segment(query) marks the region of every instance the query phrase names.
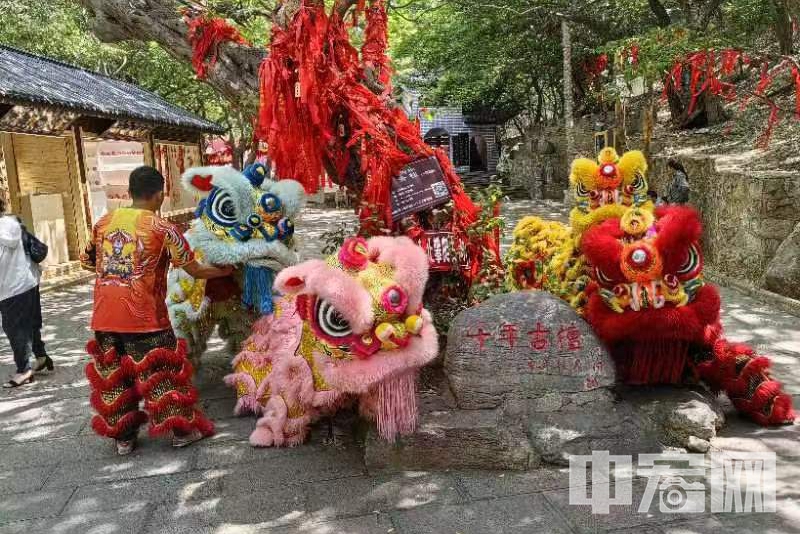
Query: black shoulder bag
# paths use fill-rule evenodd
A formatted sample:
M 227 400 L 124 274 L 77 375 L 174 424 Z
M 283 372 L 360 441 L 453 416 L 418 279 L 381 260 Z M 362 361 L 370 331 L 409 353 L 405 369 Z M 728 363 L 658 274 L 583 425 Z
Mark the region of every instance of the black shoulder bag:
M 38 264 L 42 263 L 46 258 L 48 254 L 48 246 L 40 240 L 33 234 L 27 230 L 25 226 L 19 218 L 17 218 L 22 230 L 22 242 L 26 255 L 34 262 Z

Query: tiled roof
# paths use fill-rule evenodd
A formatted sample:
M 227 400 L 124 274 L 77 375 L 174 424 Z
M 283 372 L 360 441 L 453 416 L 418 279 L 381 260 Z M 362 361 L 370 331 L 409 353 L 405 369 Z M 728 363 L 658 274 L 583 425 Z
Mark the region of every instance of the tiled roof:
M 27 103 L 64 108 L 95 116 L 136 120 L 184 129 L 213 133 L 223 133 L 224 128 L 172 104 L 155 94 L 132 84 L 62 62 L 33 54 L 0 44 L 0 101 L 17 104 Z

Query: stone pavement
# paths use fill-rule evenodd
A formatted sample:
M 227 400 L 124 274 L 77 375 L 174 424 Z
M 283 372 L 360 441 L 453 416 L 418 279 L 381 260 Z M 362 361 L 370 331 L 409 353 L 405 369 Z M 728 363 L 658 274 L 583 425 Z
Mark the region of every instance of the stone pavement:
M 728 425 L 713 443 L 715 448 L 737 451 L 774 451 L 777 455 L 777 512 L 762 514 L 683 514 L 659 512 L 658 494 L 648 514 L 635 511 L 647 480 L 633 479 L 633 506 L 613 506 L 608 515 L 592 515 L 588 506 L 569 506 L 570 477 L 565 469 L 549 468 L 526 473 L 457 471 L 439 472 L 367 473 L 360 448 L 347 416 L 336 420 L 337 443 L 327 445 L 325 424 L 316 428 L 309 444 L 291 450 L 252 449 L 246 441 L 255 420 L 232 418 L 233 392 L 221 384 L 229 360 L 220 342 L 211 346 L 197 379 L 205 409 L 217 421 L 218 435 L 181 451 L 171 449 L 166 442 L 143 438 L 140 448 L 127 458 L 116 457 L 111 443 L 92 435 L 83 346 L 90 333 L 86 327 L 91 311 L 91 288 L 85 284 L 45 295 L 45 339 L 57 365 L 54 375 L 40 378 L 32 387 L 0 392 L 0 533 L 112 534 L 199 533 L 230 534 L 248 533 L 371 534 L 576 533 L 587 532 L 650 533 L 762 532 L 766 534 L 800 532 L 800 435 L 796 426 L 766 430 L 731 415 Z M 724 289 L 724 322 L 730 337 L 752 343 L 775 359 L 775 370 L 796 398 L 800 393 L 800 319 L 772 310 L 735 291 Z M 310 257 L 320 249 L 319 237 L 349 212 L 309 209 L 297 227 L 306 238 L 302 253 Z M 561 206 L 520 202 L 506 208 L 509 220 L 530 212 L 564 216 Z M 624 486 L 624 476 L 591 480 L 587 489 L 596 495 Z M 4 338 L 0 342 L 0 367 L 11 370 L 11 355 Z

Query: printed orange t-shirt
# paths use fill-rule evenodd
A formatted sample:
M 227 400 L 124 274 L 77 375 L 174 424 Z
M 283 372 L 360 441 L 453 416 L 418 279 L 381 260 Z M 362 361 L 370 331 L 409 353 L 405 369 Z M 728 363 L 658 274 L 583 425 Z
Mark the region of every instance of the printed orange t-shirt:
M 92 242 L 81 257 L 84 267 L 95 270 L 97 276 L 95 285 L 93 317 L 91 327 L 94 331 L 124 333 L 144 333 L 171 329 L 166 305 L 167 277 L 169 262 L 178 269 L 194 261 L 194 255 L 187 241 L 175 226 L 149 211 L 131 208 L 119 208 L 100 219 L 94 227 Z

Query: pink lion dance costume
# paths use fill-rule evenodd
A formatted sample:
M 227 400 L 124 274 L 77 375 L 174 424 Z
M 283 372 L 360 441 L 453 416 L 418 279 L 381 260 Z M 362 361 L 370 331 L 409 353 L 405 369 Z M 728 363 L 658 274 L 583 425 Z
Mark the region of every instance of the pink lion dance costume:
M 435 358 L 438 352 L 438 338 L 429 312 L 422 307 L 422 298 L 428 275 L 428 260 L 425 252 L 406 237 L 376 237 L 371 239 L 353 238 L 346 240 L 339 252 L 325 260 L 312 260 L 283 269 L 276 279 L 274 288 L 284 296 L 276 300 L 274 314 L 261 318 L 233 362 L 234 372 L 226 377 L 226 382 L 237 389 L 236 414 L 253 413 L 261 416 L 249 440 L 253 446 L 295 446 L 303 443 L 314 420 L 356 400 L 361 415 L 376 421 L 379 436 L 391 441 L 398 435 L 415 431 L 417 418 L 416 383 L 419 369 Z

